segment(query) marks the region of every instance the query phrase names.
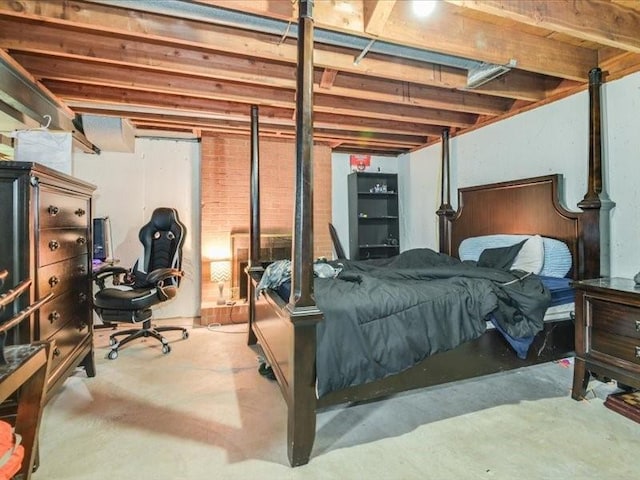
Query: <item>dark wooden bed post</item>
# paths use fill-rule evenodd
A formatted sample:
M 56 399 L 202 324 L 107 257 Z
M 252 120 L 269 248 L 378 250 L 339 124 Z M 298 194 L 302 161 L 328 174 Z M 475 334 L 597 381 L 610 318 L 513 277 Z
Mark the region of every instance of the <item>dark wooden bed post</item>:
M 288 456 L 292 467 L 308 463 L 315 436 L 316 416 L 315 377 L 316 325 L 323 317 L 315 302 L 313 287 L 313 83 L 313 46 L 314 24 L 312 14 L 314 0 L 299 0 L 297 52 L 296 119 L 296 182 L 292 261 L 291 294 L 286 309 L 293 327 L 290 364 L 292 371 L 288 402 Z
M 439 252 L 450 251 L 451 236 L 450 219 L 456 214 L 451 205 L 450 194 L 450 170 L 449 147 L 449 130 L 445 129 L 442 133 L 442 150 L 441 179 L 441 204 L 436 213 L 439 218 Z
M 247 272 L 261 272 L 263 269 L 260 260 L 260 205 L 259 182 L 259 126 L 258 107 L 254 105 L 251 108 L 251 155 L 250 178 L 250 247 Z M 252 327 L 255 320 L 255 312 L 253 308 L 249 308 L 248 345 L 254 345 L 257 341 L 255 333 Z M 250 275 L 247 277 L 248 285 L 247 293 L 252 299 L 255 294 L 255 290 Z
M 602 205 L 601 196 L 602 192 L 601 131 L 601 111 L 600 90 L 602 82 L 602 70 L 594 67 L 589 73 L 589 146 L 588 179 L 587 191 L 582 201 L 577 204 L 584 212 L 581 224 L 582 231 L 580 237 L 579 254 L 582 258 L 580 264 L 583 270 L 578 272 L 579 278 L 596 278 L 600 276 L 601 249 L 600 244 L 600 213 Z

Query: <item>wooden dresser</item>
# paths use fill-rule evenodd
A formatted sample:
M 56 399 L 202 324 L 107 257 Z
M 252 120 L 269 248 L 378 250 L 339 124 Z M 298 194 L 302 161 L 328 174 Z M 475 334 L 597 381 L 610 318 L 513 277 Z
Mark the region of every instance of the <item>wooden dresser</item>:
M 574 282 L 573 286 L 576 290 L 576 353 L 572 397 L 577 400 L 584 397 L 591 372 L 601 376 L 617 380 L 620 384 L 640 389 L 640 287 L 636 287 L 633 280 L 620 278 L 604 278 Z
M 36 163 L 22 162 L 0 162 L 0 269 L 7 269 L 11 273 L 5 285 L 16 285 L 23 279 L 30 278 L 34 280 L 28 295 L 23 295 L 14 305 L 13 309 L 1 313 L 0 320 L 5 320 L 37 299 L 53 291 L 54 297 L 28 321 L 24 321 L 14 336 L 13 343 L 28 343 L 36 341 L 55 341 L 47 383 L 47 399 L 79 365 L 84 367 L 88 376 L 95 376 L 95 368 L 93 348 L 91 258 L 92 247 L 91 220 L 92 196 L 95 186 Z

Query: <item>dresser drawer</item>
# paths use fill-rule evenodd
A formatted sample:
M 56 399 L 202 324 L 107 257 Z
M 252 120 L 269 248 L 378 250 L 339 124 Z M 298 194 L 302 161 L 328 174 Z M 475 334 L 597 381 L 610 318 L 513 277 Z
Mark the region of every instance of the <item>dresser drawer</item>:
M 52 291 L 57 296 L 69 290 L 86 290 L 91 281 L 88 275 L 88 255 L 82 255 L 42 267 L 38 273 L 38 291 L 40 298 Z
M 40 230 L 39 235 L 38 258 L 38 265 L 43 266 L 66 259 L 87 254 L 88 250 L 88 229 L 84 228 L 77 228 L 73 229 L 54 229 Z
M 51 337 L 47 341 L 55 341 L 55 347 L 53 352 L 50 370 L 50 381 L 58 376 L 58 368 L 69 356 L 73 351 L 84 339 L 90 335 L 89 327 L 86 324 L 83 328 L 79 328 L 77 324 L 73 321 L 66 324 Z
M 614 335 L 618 335 L 640 340 L 640 308 L 610 301 L 604 301 L 592 298 L 590 300 L 590 312 L 592 328 L 607 331 Z
M 609 332 L 596 329 L 592 329 L 591 334 L 591 352 L 599 352 L 623 360 L 640 365 L 640 340 L 613 334 Z
M 54 190 L 49 189 L 43 186 L 40 190 L 39 207 L 39 228 L 80 227 L 87 227 L 89 223 L 89 200 L 81 197 L 76 197 Z
M 90 311 L 90 301 L 86 289 L 79 291 L 75 290 L 65 292 L 59 296 L 54 298 L 42 307 L 39 314 L 39 327 L 38 338 L 46 340 L 56 331 L 66 324 L 71 322 L 77 325 L 91 321 L 92 317 Z

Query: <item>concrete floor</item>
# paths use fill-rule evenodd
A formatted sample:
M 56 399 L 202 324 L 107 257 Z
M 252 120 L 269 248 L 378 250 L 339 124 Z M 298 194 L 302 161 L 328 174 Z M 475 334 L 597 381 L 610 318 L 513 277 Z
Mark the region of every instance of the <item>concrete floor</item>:
M 439 479 L 589 479 L 636 478 L 640 467 L 640 425 L 604 407 L 602 402 L 615 386 L 593 382 L 589 401 L 576 402 L 570 398 L 571 366 L 548 364 L 519 371 L 402 394 L 381 401 L 324 411 L 318 417 L 316 440 L 309 465 L 292 469 L 288 466 L 286 451 L 286 410 L 277 385 L 258 375 L 256 353 L 246 345 L 245 325 L 226 325 L 216 329 L 194 328 L 188 341 L 176 340 L 169 355 L 162 355 L 158 343 L 150 340 L 129 344 L 115 361 L 105 360 L 109 330 L 96 331 L 97 377 L 90 379 L 80 372 L 70 378 L 59 393 L 47 404 L 41 428 L 41 465 L 33 480 L 168 479 Z M 178 332 L 166 336 L 178 339 Z

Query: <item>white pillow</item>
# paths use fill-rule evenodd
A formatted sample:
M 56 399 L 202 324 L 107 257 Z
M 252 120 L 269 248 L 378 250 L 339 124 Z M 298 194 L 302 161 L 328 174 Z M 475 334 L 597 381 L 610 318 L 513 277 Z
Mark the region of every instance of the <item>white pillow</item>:
M 565 277 L 572 267 L 572 255 L 567 245 L 563 242 L 556 239 L 546 237 L 542 237 L 543 241 L 544 257 L 543 266 L 540 275 L 544 276 L 561 278 Z M 489 235 L 470 237 L 462 241 L 459 247 L 459 256 L 460 260 L 470 260 L 477 261 L 483 250 L 487 248 L 493 248 L 509 246 L 531 237 L 530 235 L 505 234 L 494 234 Z
M 519 270 L 536 274 L 540 273 L 544 264 L 544 244 L 541 236 L 535 235 L 526 240 L 512 264 L 511 270 Z

